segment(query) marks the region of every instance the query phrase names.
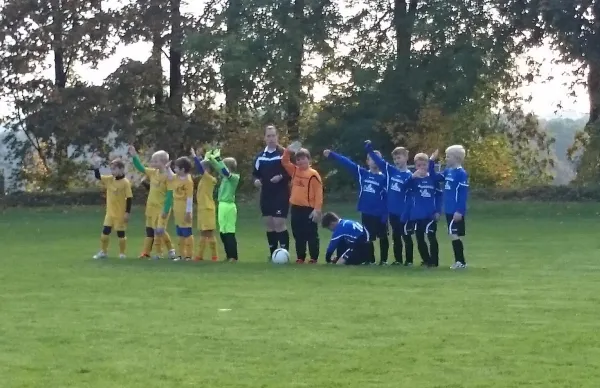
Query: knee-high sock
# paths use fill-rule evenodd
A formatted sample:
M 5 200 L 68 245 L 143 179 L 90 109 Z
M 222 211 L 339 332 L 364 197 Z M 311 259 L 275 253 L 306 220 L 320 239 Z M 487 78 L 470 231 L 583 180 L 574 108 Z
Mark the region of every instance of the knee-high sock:
M 100 239 L 101 251 L 106 253 L 109 245 L 109 242 L 110 236 L 102 233 Z
M 229 237 L 228 237 L 230 244 L 230 253 L 231 257 L 227 257 L 233 259 L 238 260 L 238 256 L 237 241 L 235 233 L 228 233 Z
M 217 252 L 216 239 L 214 235 L 210 235 L 212 236 L 206 238 L 209 248 L 211 254 L 211 258 L 216 258 L 218 257 Z
M 439 265 L 439 245 L 437 239 L 436 234 L 428 234 L 429 245 L 431 264 L 437 266 Z
M 125 254 L 127 245 L 127 237 L 119 237 L 119 248 L 120 254 Z
M 277 233 L 277 239 L 279 243 L 279 246 L 283 249 L 289 250 L 289 239 L 290 241 L 289 234 L 289 233 L 287 230 L 280 232 Z
M 404 235 L 406 236 L 402 236 L 403 242 L 404 240 L 405 254 L 405 262 L 408 263 L 413 263 L 414 249 L 413 241 L 411 236 L 409 235 Z
M 198 239 L 199 239 L 198 246 L 197 257 L 201 259 L 203 259 L 207 241 L 205 237 L 203 236 L 199 236 Z
M 156 253 L 158 256 L 162 256 L 163 252 L 163 249 L 164 235 L 155 235 L 154 242 L 154 249 Z
M 392 235 L 393 243 L 393 250 L 394 258 L 396 262 L 401 263 L 403 262 L 402 254 L 403 248 L 403 243 L 402 236 L 399 232 L 395 231 L 394 230 Z
M 380 239 L 379 241 L 380 247 L 380 260 L 383 262 L 387 262 L 388 258 L 389 246 L 389 240 L 386 235 L 385 237 Z
M 271 231 L 266 232 L 270 253 L 272 255 L 275 250 L 277 249 L 278 245 L 278 243 L 277 232 L 272 231 Z
M 425 241 L 425 234 L 422 232 L 417 232 L 416 235 L 417 243 L 417 247 L 422 260 L 425 264 L 430 264 L 430 259 L 429 250 L 426 242 Z
M 145 237 L 143 247 L 142 254 L 147 254 L 149 255 L 152 251 L 153 244 L 155 239 L 152 237 Z
M 192 235 L 188 236 L 190 237 L 185 238 L 185 250 L 186 252 L 185 257 L 190 258 L 193 256 L 194 238 L 194 236 Z
M 228 243 L 228 238 L 227 234 L 223 233 L 220 233 L 220 237 L 224 248 L 226 259 L 227 259 L 231 258 L 231 254 L 230 249 Z
M 458 239 L 452 241 L 452 245 L 455 259 L 455 261 L 465 264 L 464 251 L 464 246 L 462 240 Z
M 169 234 L 165 231 L 163 235 L 163 241 L 168 250 L 172 250 L 174 248 Z
M 178 241 L 178 251 L 179 256 L 184 257 L 185 257 L 186 253 L 186 237 L 179 236 Z

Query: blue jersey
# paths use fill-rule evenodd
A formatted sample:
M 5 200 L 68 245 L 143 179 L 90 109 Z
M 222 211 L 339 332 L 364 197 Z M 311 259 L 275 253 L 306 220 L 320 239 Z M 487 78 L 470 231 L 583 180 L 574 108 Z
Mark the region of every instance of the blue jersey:
M 281 164 L 282 154 L 278 149 L 270 150 L 267 148 L 260 152 L 255 159 L 254 164 L 253 177 L 260 180 L 263 187 L 261 193 L 266 193 L 272 190 L 280 190 L 284 192 L 289 190 L 289 176 Z M 282 175 L 283 179 L 277 183 L 271 183 L 271 178 L 278 175 Z
M 438 187 L 437 177 L 429 175 L 421 178 L 413 176 L 407 183 L 407 187 L 410 197 L 410 202 L 403 216 L 404 221 L 424 220 L 425 219 L 429 220 L 434 219 L 435 213 L 441 213 L 443 192 Z
M 359 187 L 359 196 L 357 208 L 360 213 L 376 216 L 380 216 L 383 220 L 387 218 L 386 193 L 386 178 L 384 174 L 372 172 L 358 165 L 347 158 L 331 151 L 329 158 L 338 162 L 353 174 L 354 178 L 358 181 Z
M 444 204 L 444 212 L 447 214 L 453 214 L 456 212 L 464 216 L 466 213 L 466 206 L 469 188 L 467 172 L 461 167 L 454 168 L 447 168 L 441 173 L 436 174 L 437 180 L 444 182 L 443 198 Z M 435 169 L 433 161 L 430 161 L 429 167 L 430 173 Z
M 401 217 L 404 214 L 408 197 L 406 189 L 406 183 L 412 177 L 412 173 L 409 169 L 401 170 L 395 166 L 387 162 L 376 153 L 368 143 L 367 148 L 368 154 L 384 174 L 386 179 L 387 212 Z
M 334 230 L 326 252 L 326 258 L 329 259 L 332 255 L 341 241 L 345 241 L 348 249 L 352 249 L 356 243 L 367 242 L 369 239 L 368 231 L 358 222 L 350 220 L 341 219 Z

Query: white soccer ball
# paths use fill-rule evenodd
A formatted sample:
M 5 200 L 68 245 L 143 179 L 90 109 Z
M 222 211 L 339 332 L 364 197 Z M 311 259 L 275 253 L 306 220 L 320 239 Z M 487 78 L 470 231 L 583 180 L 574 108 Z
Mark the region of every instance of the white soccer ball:
M 281 248 L 277 248 L 273 253 L 271 259 L 273 263 L 278 264 L 287 264 L 289 261 L 290 257 L 289 252 L 285 249 Z

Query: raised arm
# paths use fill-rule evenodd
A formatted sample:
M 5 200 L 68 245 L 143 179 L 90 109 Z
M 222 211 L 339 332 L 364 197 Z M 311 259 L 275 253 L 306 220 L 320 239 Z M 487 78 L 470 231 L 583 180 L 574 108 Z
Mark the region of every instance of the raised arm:
M 132 156 L 132 161 L 135 169 L 139 172 L 143 174 L 147 173 L 145 167 L 139 158 L 137 151 L 133 145 L 130 145 L 128 149 L 129 154 Z
M 468 178 L 468 174 L 464 170 L 460 170 L 461 174 L 457 174 L 459 179 L 458 182 L 456 197 L 457 196 L 456 200 L 457 204 L 457 212 L 464 216 L 466 210 L 466 206 L 468 195 L 469 189 Z
M 329 150 L 324 150 L 324 154 L 327 158 L 335 161 L 345 168 L 358 180 L 360 176 L 360 171 L 361 167 L 359 166 L 351 160 L 341 155 Z
M 193 157 L 195 166 L 197 171 L 199 175 L 204 175 L 205 171 L 202 165 L 202 163 L 198 156 L 194 155 Z
M 209 153 L 207 156 L 209 163 L 225 178 L 229 178 L 231 175 L 231 173 L 227 167 L 223 162 L 220 156 L 220 152 L 218 155 L 214 155 L 213 153 Z
M 373 148 L 371 141 L 367 140 L 366 142 L 365 140 L 365 149 L 367 152 L 369 156 L 375 163 L 380 170 L 381 171 L 386 173 L 386 176 L 389 169 L 397 169 L 396 167 L 388 163 L 377 153 L 375 151 Z
M 292 176 L 294 175 L 296 170 L 296 166 L 291 162 L 291 151 L 284 147 L 283 151 L 282 160 L 281 158 L 281 163 L 288 175 Z

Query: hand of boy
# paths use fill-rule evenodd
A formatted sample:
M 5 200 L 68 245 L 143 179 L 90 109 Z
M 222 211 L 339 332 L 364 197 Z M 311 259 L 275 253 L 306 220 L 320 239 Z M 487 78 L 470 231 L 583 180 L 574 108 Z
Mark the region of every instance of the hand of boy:
M 128 148 L 128 152 L 130 156 L 134 157 L 138 155 L 136 148 L 132 145 L 131 144 Z
M 324 157 L 328 158 L 330 156 L 331 150 L 327 149 L 326 148 L 323 152 Z
M 313 223 L 318 223 L 321 217 L 321 211 L 315 209 L 315 210 L 312 211 L 309 217 Z
M 439 155 L 439 150 L 436 149 L 431 155 L 429 159 L 433 161 L 436 161 Z
M 190 154 L 193 158 L 197 157 L 197 154 L 193 147 L 190 150 Z
M 270 179 L 271 183 L 276 183 L 280 182 L 283 178 L 283 175 L 279 174 L 280 175 L 276 175 Z
M 460 222 L 463 218 L 462 214 L 461 214 L 457 212 L 456 211 L 453 215 L 453 221 L 458 222 Z
M 187 224 L 188 223 L 192 222 L 192 213 L 185 213 L 184 220 Z

